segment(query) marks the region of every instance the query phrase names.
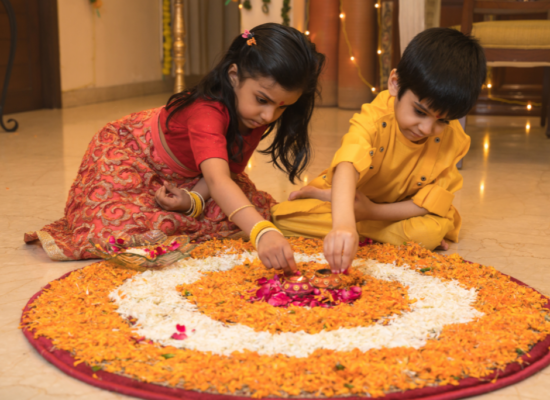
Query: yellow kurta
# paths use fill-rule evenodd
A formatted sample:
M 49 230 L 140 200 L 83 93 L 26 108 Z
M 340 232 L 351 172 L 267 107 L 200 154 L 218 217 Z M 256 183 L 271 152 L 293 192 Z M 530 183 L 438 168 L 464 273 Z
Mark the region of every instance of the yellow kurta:
M 359 234 L 379 241 L 397 244 L 410 240 L 418 242 L 429 248 L 435 248 L 444 237 L 456 242 L 461 224 L 460 216 L 452 204 L 454 193 L 462 187 L 462 177 L 456 167 L 457 162 L 464 157 L 469 148 L 470 139 L 464 132 L 458 121 L 451 121 L 440 136 L 427 138 L 423 143 L 410 142 L 399 130 L 394 113 L 394 98 L 386 91 L 380 93 L 372 103 L 363 105 L 361 112 L 352 118 L 349 131 L 343 138 L 341 147 L 336 153 L 329 168 L 309 184 L 324 189 L 330 188 L 335 167 L 342 162 L 351 162 L 359 174 L 357 189 L 376 203 L 392 203 L 412 199 L 415 204 L 428 210 L 430 214 L 398 222 L 376 221 L 362 221 L 357 224 Z M 297 235 L 323 238 L 332 228 L 331 203 L 313 199 L 301 199 L 280 203 L 272 208 L 274 223 L 287 235 Z

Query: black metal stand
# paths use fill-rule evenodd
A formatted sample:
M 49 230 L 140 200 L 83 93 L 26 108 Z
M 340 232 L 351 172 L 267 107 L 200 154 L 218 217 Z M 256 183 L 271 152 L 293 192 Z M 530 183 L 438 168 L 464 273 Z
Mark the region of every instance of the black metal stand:
M 9 0 L 1 0 L 6 10 L 8 16 L 10 27 L 10 50 L 4 83 L 0 100 L 0 124 L 3 129 L 8 132 L 13 132 L 17 130 L 19 125 L 17 121 L 13 119 L 10 119 L 6 122 L 10 123 L 13 122 L 14 124 L 13 128 L 8 128 L 4 125 L 3 116 L 4 105 L 6 98 L 8 86 L 15 55 L 17 35 L 16 20 L 12 6 Z

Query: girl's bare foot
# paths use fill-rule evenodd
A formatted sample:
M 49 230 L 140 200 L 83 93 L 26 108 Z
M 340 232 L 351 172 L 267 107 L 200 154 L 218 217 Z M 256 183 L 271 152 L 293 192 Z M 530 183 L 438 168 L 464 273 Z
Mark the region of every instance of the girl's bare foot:
M 435 250 L 439 250 L 446 251 L 449 249 L 449 244 L 443 239 L 438 247 L 435 248 Z
M 298 190 L 299 191 L 294 191 L 289 194 L 288 200 L 290 201 L 298 199 L 304 199 L 311 198 L 320 200 L 325 201 L 331 201 L 331 189 L 322 189 L 316 188 L 312 186 L 305 186 Z

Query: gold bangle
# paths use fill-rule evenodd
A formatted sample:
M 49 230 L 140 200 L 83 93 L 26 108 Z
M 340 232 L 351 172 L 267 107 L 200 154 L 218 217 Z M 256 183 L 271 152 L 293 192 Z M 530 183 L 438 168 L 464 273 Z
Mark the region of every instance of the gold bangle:
M 279 232 L 282 236 L 282 232 L 279 229 L 275 228 L 265 228 L 259 232 L 256 238 L 255 247 L 257 249 L 262 236 L 266 233 L 270 231 L 274 231 Z
M 200 200 L 202 205 L 202 208 L 204 211 L 205 207 L 205 201 L 202 195 L 199 193 L 195 191 L 192 191 L 192 193 L 194 193 L 198 196 Z
M 274 224 L 271 222 L 266 220 L 262 220 L 255 224 L 251 230 L 250 235 L 250 240 L 255 247 L 257 236 L 263 229 L 270 228 L 276 228 Z
M 190 196 L 191 204 L 189 208 L 185 213 L 185 215 L 191 216 L 194 213 L 196 205 L 196 201 L 195 199 L 187 189 L 182 189 Z
M 197 218 L 202 212 L 203 208 L 201 200 L 195 192 L 189 192 L 190 196 L 194 199 L 195 208 L 193 213 L 190 215 L 194 218 Z
M 230 214 L 228 218 L 229 222 L 233 222 L 232 219 L 233 216 L 240 211 L 245 208 L 250 207 L 255 207 L 255 206 L 251 204 L 247 204 L 247 205 L 240 207 L 235 210 Z

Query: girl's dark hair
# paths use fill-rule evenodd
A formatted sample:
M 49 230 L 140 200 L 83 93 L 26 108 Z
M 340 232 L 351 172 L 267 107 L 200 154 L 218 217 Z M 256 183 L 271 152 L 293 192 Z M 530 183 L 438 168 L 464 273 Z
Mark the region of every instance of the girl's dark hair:
M 193 88 L 171 96 L 166 107 L 169 113 L 166 125 L 176 112 L 190 105 L 197 99 L 220 102 L 227 107 L 231 120 L 226 134 L 228 158 L 236 162 L 242 161 L 243 135 L 239 132 L 234 91 L 229 78 L 228 70 L 232 64 L 237 64 L 240 82 L 248 78 L 266 77 L 274 79 L 286 91 L 302 90 L 303 92 L 298 101 L 286 108 L 281 117 L 269 126 L 262 139 L 277 128 L 272 144 L 262 153 L 271 155 L 271 161 L 281 170 L 287 173 L 291 182 L 303 172 L 310 158 L 310 145 L 308 131 L 308 125 L 313 111 L 315 97 L 318 93 L 317 82 L 321 70 L 324 64 L 324 55 L 317 52 L 314 44 L 296 29 L 273 23 L 267 23 L 253 28 L 250 32 L 254 34 L 256 45 L 248 45 L 247 40 L 240 35 L 235 39 L 221 61 Z
M 451 28 L 430 28 L 416 35 L 406 48 L 397 67 L 397 73 L 399 89 L 398 98 L 402 97 L 407 90 L 411 90 L 420 100 L 426 99 L 429 107 L 446 115 L 448 119 L 457 119 L 466 115 L 476 102 L 486 77 L 486 59 L 482 48 L 475 39 Z

